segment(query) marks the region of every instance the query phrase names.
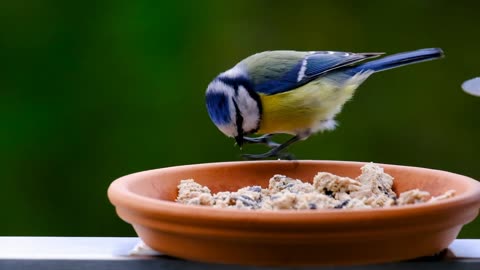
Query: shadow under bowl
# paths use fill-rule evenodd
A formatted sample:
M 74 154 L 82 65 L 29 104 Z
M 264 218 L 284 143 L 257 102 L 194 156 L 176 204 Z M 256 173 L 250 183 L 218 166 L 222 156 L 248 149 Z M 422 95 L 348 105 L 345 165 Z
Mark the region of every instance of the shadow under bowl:
M 212 192 L 231 191 L 250 185 L 268 186 L 268 180 L 276 173 L 310 182 L 316 173 L 322 171 L 354 178 L 360 174 L 360 168 L 366 163 L 338 161 L 249 161 L 200 164 L 164 168 L 127 175 L 114 181 L 107 190 L 109 198 L 121 218 L 132 225 L 141 239 L 152 248 L 166 254 L 181 258 L 206 262 L 251 265 L 271 265 L 276 266 L 299 265 L 343 265 L 377 263 L 399 261 L 435 254 L 446 248 L 458 235 L 463 225 L 475 219 L 480 209 L 480 183 L 468 177 L 443 171 L 414 167 L 380 164 L 386 172 L 394 177 L 394 190 L 398 194 L 404 191 L 416 188 L 430 192 L 434 196 L 439 195 L 450 189 L 456 190 L 456 194 L 453 198 L 431 203 L 375 209 L 347 209 L 259 211 L 214 208 L 203 206 L 182 205 L 174 202 L 180 180 L 193 178 L 197 182 L 210 188 Z

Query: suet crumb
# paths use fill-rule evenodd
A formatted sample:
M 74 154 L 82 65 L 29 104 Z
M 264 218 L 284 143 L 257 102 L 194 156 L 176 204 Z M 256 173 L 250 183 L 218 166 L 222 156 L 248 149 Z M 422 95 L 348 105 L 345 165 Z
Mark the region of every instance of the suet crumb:
M 178 186 L 178 195 L 176 202 L 189 205 L 200 205 L 218 208 L 231 208 L 257 210 L 282 210 L 286 209 L 295 210 L 370 208 L 388 207 L 433 202 L 453 197 L 455 193 L 453 189 L 435 197 L 428 192 L 415 189 L 403 192 L 398 195 L 392 190 L 394 178 L 388 174 L 384 172 L 383 168 L 373 163 L 368 163 L 361 168 L 362 174 L 355 179 L 339 176 L 325 172 L 319 172 L 313 179 L 312 183 L 305 182 L 282 175 L 275 175 L 270 179 L 267 189 L 259 186 L 250 186 L 242 188 L 234 192 L 225 191 L 212 194 L 209 188 L 196 183 L 193 179 L 182 180 Z

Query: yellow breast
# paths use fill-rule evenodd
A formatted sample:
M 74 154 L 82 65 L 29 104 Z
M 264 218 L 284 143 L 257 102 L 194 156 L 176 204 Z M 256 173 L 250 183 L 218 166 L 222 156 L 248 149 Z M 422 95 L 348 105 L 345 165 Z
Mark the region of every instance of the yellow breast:
M 313 81 L 299 88 L 290 91 L 272 95 L 260 95 L 263 107 L 263 112 L 258 133 L 262 134 L 273 133 L 279 133 L 298 134 L 308 130 L 315 132 L 322 121 L 332 119 L 341 109 L 344 103 L 352 97 L 355 90 L 364 79 L 359 82 L 355 79 L 355 83 L 348 82 L 340 86 L 336 83 L 327 79 Z

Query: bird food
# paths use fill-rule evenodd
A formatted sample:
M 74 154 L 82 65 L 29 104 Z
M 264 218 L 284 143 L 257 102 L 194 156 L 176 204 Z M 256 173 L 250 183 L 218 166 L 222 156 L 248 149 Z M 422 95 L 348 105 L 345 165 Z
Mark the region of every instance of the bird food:
M 363 208 L 375 208 L 408 205 L 433 202 L 453 197 L 455 190 L 449 190 L 438 196 L 432 196 L 429 192 L 416 189 L 408 190 L 397 195 L 392 189 L 394 178 L 385 172 L 382 167 L 373 163 L 368 163 L 361 168 L 362 174 L 354 179 L 335 175 L 327 172 L 319 172 L 313 179 L 312 183 L 305 182 L 282 175 L 275 175 L 270 179 L 267 189 L 259 186 L 248 186 L 233 192 L 225 191 L 212 194 L 209 188 L 201 185 L 192 179 L 182 180 L 178 186 L 178 194 L 176 202 L 189 205 L 200 205 L 218 208 L 231 208 L 257 210 L 293 210 L 316 209 L 340 209 Z

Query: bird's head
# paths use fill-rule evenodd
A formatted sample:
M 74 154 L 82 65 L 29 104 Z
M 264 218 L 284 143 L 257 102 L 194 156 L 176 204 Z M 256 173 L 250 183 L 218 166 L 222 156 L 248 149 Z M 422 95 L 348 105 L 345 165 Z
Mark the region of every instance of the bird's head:
M 206 104 L 209 116 L 215 125 L 228 137 L 234 137 L 238 145 L 242 147 L 244 135 L 255 133 L 259 128 L 262 112 L 262 105 L 259 95 L 253 90 L 253 85 L 249 79 L 247 73 L 241 67 L 237 66 L 216 77 L 208 86 L 206 93 Z

